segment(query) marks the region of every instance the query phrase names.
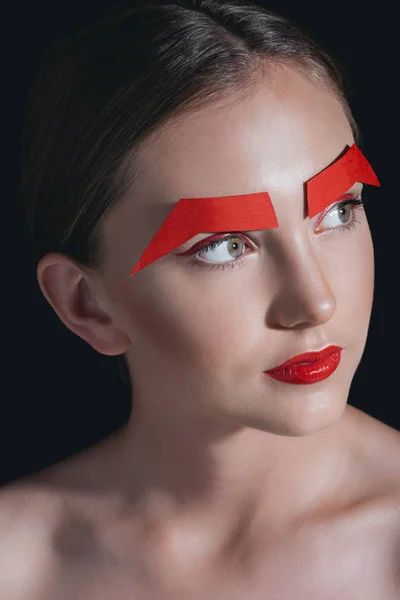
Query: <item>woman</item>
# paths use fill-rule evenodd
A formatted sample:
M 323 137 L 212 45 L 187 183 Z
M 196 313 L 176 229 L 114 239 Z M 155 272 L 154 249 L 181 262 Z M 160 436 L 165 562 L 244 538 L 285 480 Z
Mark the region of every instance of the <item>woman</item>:
M 362 186 L 379 183 L 360 147 L 360 139 L 334 62 L 296 26 L 250 2 L 180 1 L 164 6 L 151 6 L 111 13 L 50 52 L 31 92 L 26 128 L 22 188 L 38 260 L 37 279 L 43 294 L 64 324 L 101 354 L 123 356 L 132 382 L 132 413 L 128 423 L 115 434 L 71 458 L 2 490 L 0 518 L 2 552 L 0 596 L 5 599 L 232 599 L 334 599 L 393 600 L 400 597 L 399 432 L 347 404 L 350 385 L 364 351 L 373 301 L 374 263 L 371 235 L 362 203 Z M 280 366 L 295 356 L 296 366 Z

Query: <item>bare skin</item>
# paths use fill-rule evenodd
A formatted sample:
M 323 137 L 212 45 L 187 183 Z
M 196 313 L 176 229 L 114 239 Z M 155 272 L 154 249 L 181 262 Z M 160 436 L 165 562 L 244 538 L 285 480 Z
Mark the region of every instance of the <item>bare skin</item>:
M 146 484 L 138 482 L 136 493 L 129 501 L 120 498 L 103 477 L 108 474 L 105 467 L 118 443 L 118 435 L 60 464 L 7 486 L 0 496 L 0 587 L 2 599 L 79 600 L 119 598 L 123 600 L 177 599 L 246 600 L 306 599 L 319 600 L 398 600 L 400 587 L 400 501 L 399 432 L 349 405 L 336 428 L 336 441 L 348 449 L 348 463 L 339 482 L 315 504 L 289 521 L 273 523 L 273 516 L 260 503 L 260 510 L 252 511 L 240 522 L 235 514 L 230 513 L 232 528 L 230 537 L 217 548 L 205 517 L 203 531 L 199 522 L 179 521 L 163 512 L 161 503 L 145 504 Z
M 354 141 L 348 121 L 333 93 L 291 69 L 278 67 L 246 96 L 236 96 L 178 120 L 148 139 L 141 149 L 139 189 L 103 221 L 108 258 L 101 273 L 89 274 L 59 254 L 46 255 L 37 268 L 41 290 L 67 327 L 104 355 L 126 353 L 133 380 L 131 420 L 119 432 L 77 456 L 4 489 L 0 498 L 0 529 L 3 538 L 0 584 L 1 598 L 42 600 L 132 599 L 289 600 L 396 600 L 400 592 L 400 433 L 347 404 L 350 385 L 364 350 L 372 307 L 374 276 L 373 246 L 365 212 L 358 215 L 356 227 L 337 236 L 341 224 L 336 212 L 324 221 L 327 233 L 305 216 L 304 182 L 331 163 Z M 171 253 L 129 279 L 129 273 L 174 204 L 181 198 L 249 193 L 268 190 L 278 217 L 278 229 L 244 233 L 254 241 L 254 248 L 242 249 L 251 255 L 240 269 L 215 271 L 194 267 Z M 262 372 L 301 352 L 337 343 L 344 348 L 339 368 L 327 380 L 311 385 L 290 385 L 267 378 Z M 209 235 L 205 232 L 175 250 L 181 253 Z M 25 564 L 25 570 L 14 575 L 15 565 Z M 362 186 L 356 183 L 350 191 L 360 194 Z

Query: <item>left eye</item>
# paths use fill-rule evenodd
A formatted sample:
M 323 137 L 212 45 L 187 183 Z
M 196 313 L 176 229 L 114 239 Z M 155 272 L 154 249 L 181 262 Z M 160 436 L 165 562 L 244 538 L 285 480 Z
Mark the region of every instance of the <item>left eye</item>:
M 319 222 L 318 225 L 322 223 L 326 224 L 326 229 L 345 229 L 350 226 L 356 221 L 355 216 L 356 210 L 362 209 L 363 199 L 349 199 L 335 205 Z

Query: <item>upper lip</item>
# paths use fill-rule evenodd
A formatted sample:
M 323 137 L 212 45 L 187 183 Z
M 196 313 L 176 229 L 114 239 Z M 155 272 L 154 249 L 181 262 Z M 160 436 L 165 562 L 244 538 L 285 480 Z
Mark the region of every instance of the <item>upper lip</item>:
M 296 356 L 273 368 L 274 369 L 285 367 L 303 362 L 316 362 L 320 360 L 325 357 L 325 356 L 334 352 L 341 351 L 343 348 L 340 346 L 334 345 L 330 345 L 319 351 L 311 351 L 300 354 Z

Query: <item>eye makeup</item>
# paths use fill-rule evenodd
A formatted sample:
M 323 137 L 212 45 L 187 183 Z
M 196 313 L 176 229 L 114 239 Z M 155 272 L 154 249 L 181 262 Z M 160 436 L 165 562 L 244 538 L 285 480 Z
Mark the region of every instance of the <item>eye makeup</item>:
M 236 267 L 243 267 L 250 252 L 248 252 L 233 260 L 221 262 L 212 262 L 204 260 L 198 256 L 202 253 L 211 252 L 224 243 L 226 243 L 233 239 L 241 239 L 244 245 L 249 247 L 253 247 L 252 241 L 244 234 L 239 231 L 234 233 L 215 235 L 198 243 L 186 252 L 179 255 L 189 257 L 188 263 L 192 266 L 203 268 L 213 271 L 222 271 Z M 337 212 L 350 206 L 351 221 L 335 227 L 328 228 L 322 231 L 321 234 L 332 232 L 345 232 L 355 228 L 361 222 L 358 218 L 360 212 L 364 212 L 365 198 L 354 198 L 354 196 L 346 195 L 347 197 L 334 205 L 322 215 L 317 224 L 321 223 L 335 208 Z
M 349 193 L 342 196 L 338 201 L 331 205 L 325 210 L 321 211 L 321 212 L 315 222 L 315 228 L 317 228 L 324 219 L 335 209 L 339 211 L 347 206 L 352 206 L 352 212 L 357 213 L 357 209 L 361 206 L 361 210 L 364 210 L 366 196 L 364 192 L 365 188 L 362 188 L 359 192 Z M 328 228 L 328 230 L 334 230 L 337 228 L 333 227 L 332 228 Z M 343 226 L 336 229 L 343 229 Z
M 252 231 L 279 227 L 272 199 L 267 191 L 240 195 L 200 198 L 184 198 L 179 200 L 145 249 L 132 271 L 130 276 L 177 248 L 202 232 L 229 232 L 241 230 Z M 378 186 L 381 185 L 372 168 L 359 148 L 354 143 L 337 159 L 305 183 L 309 218 L 311 219 L 357 182 Z
M 268 192 L 258 192 L 256 193 L 230 196 L 203 198 L 186 198 L 179 200 L 142 255 L 131 275 L 180 246 L 202 232 L 248 230 L 258 230 L 278 227 L 275 210 Z
M 306 182 L 306 189 L 308 209 L 308 215 L 310 219 L 320 212 L 353 186 L 357 182 L 380 187 L 378 178 L 366 158 L 356 144 L 353 144 L 343 155 L 319 173 Z

